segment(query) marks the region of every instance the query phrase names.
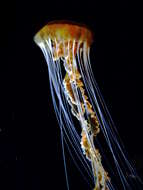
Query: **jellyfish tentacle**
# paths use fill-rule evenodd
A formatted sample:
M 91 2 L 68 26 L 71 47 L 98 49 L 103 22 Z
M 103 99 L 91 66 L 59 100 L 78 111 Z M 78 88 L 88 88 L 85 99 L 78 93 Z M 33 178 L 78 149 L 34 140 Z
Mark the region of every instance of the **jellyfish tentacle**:
M 81 147 L 86 157 L 92 164 L 93 171 L 95 179 L 95 186 L 94 190 L 103 189 L 103 190 L 107 189 L 107 187 L 106 183 L 109 179 L 107 173 L 104 169 L 101 162 L 101 156 L 98 149 L 96 149 L 93 144 L 93 140 L 97 135 L 100 131 L 99 123 L 95 113 L 85 93 L 84 86 L 81 75 L 78 70 L 76 66 L 76 65 L 73 64 L 75 59 L 74 54 L 76 51 L 72 51 L 75 52 L 72 54 L 68 54 L 70 55 L 66 57 L 65 65 L 66 65 L 65 71 L 66 69 L 66 74 L 64 79 L 63 82 L 64 87 L 66 96 L 71 107 L 71 111 L 74 116 L 80 121 L 81 125 L 83 125 L 86 127 L 80 126 L 82 127 L 81 138 Z M 81 95 L 80 100 L 80 102 L 78 98 L 78 102 L 76 96 L 79 96 L 79 94 Z M 89 118 L 85 119 L 84 114 L 85 116 L 85 111 L 88 117 Z M 85 127 L 86 128 L 87 133 L 86 131 L 85 133 Z M 91 140 L 92 141 L 92 146 L 91 145 Z M 68 64 L 68 68 L 67 70 L 67 66 Z M 78 92 L 76 92 L 77 90 L 78 88 Z M 91 139 L 90 141 L 87 139 Z M 78 108 L 80 107 L 81 109 Z

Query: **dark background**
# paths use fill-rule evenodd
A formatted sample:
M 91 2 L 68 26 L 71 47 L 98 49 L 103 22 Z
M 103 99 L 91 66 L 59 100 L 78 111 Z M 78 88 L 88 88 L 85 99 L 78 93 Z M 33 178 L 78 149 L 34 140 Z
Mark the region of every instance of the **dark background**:
M 70 20 L 87 24 L 95 32 L 95 41 L 92 47 L 91 52 L 92 65 L 95 76 L 105 100 L 129 154 L 135 163 L 138 172 L 142 175 L 143 169 L 142 160 L 143 162 L 142 111 L 142 74 L 142 65 L 143 61 L 142 54 L 142 32 L 141 28 L 142 22 L 142 17 L 140 8 L 140 4 L 124 1 L 108 2 L 86 1 L 62 1 L 45 0 L 36 1 L 33 0 L 29 1 L 21 1 L 9 2 L 2 6 L 1 39 L 2 50 L 1 57 L 1 92 L 2 96 L 1 100 L 2 104 L 1 124 L 0 129 L 0 183 L 1 189 L 31 190 L 58 189 L 66 190 L 66 186 L 60 139 L 60 132 L 53 109 L 50 93 L 47 68 L 45 60 L 40 49 L 33 43 L 33 37 L 37 31 L 49 21 L 60 19 Z M 71 190 L 76 189 L 89 189 L 81 178 L 73 164 L 68 158 L 68 167 L 69 179 Z

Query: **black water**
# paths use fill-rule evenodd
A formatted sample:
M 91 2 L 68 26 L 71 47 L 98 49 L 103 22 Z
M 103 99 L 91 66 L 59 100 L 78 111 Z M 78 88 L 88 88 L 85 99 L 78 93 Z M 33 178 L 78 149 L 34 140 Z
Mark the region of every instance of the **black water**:
M 136 2 L 118 1 L 94 2 L 96 1 L 62 1 L 51 1 L 47 0 L 35 1 L 34 0 L 28 1 L 15 1 L 7 2 L 2 6 L 1 27 L 1 48 L 2 46 L 0 66 L 1 91 L 0 140 L 0 190 L 10 189 L 23 190 L 43 190 L 66 189 L 63 163 L 60 139 L 60 131 L 54 113 L 50 91 L 46 63 L 41 51 L 33 42 L 33 36 L 39 29 L 49 21 L 60 19 L 72 20 L 86 24 L 95 32 L 95 42 L 92 46 L 91 51 L 91 56 L 93 71 L 111 114 L 115 122 L 124 143 L 130 155 L 133 159 L 139 173 L 143 176 L 143 151 L 142 147 L 143 143 L 142 132 L 142 94 L 142 64 L 143 60 L 142 55 L 142 31 L 141 27 L 142 19 L 141 5 Z M 83 181 L 76 169 L 73 165 L 71 159 L 67 156 L 68 171 L 71 190 L 75 189 L 89 189 Z

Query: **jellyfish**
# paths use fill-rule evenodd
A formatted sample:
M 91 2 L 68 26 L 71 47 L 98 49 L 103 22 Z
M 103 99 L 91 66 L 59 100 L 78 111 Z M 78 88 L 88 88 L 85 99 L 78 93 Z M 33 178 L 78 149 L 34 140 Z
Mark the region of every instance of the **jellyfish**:
M 87 182 L 91 179 L 94 185 L 92 188 L 95 190 L 127 190 L 142 189 L 141 186 L 142 183 L 133 165 L 129 160 L 128 155 L 124 147 L 114 123 L 95 79 L 90 61 L 90 48 L 93 41 L 93 33 L 86 25 L 72 22 L 70 21 L 54 21 L 49 23 L 45 26 L 34 36 L 34 40 L 43 52 L 47 63 L 49 76 L 49 80 L 53 105 L 61 133 L 61 139 L 63 150 L 63 156 L 67 185 L 67 189 L 70 189 L 68 181 L 67 166 L 65 156 L 65 144 L 77 167 Z M 102 142 L 99 142 L 98 137 L 101 133 L 111 155 L 112 162 L 113 162 L 112 170 L 108 161 L 105 169 L 103 162 L 106 155 L 102 146 Z M 78 160 L 78 164 L 73 157 L 73 151 Z M 83 167 L 85 169 L 87 176 L 82 172 Z M 115 183 L 113 179 L 117 179 L 117 183 Z M 133 179 L 129 176 L 134 176 L 134 179 Z

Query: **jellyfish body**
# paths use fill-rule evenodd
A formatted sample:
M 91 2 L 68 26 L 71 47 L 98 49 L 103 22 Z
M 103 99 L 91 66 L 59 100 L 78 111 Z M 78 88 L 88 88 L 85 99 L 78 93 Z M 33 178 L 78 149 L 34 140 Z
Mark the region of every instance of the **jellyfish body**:
M 62 143 L 64 142 L 71 145 L 81 164 L 85 169 L 87 173 L 94 180 L 94 190 L 107 190 L 118 189 L 118 187 L 114 186 L 102 164 L 102 157 L 98 148 L 96 148 L 96 139 L 101 132 L 103 133 L 104 137 L 112 156 L 117 173 L 117 177 L 121 182 L 123 190 L 135 189 L 133 183 L 127 180 L 126 172 L 135 176 L 139 180 L 135 170 L 129 162 L 121 146 L 121 142 L 111 117 L 106 106 L 92 72 L 89 55 L 90 53 L 90 46 L 93 41 L 93 33 L 84 25 L 63 21 L 55 21 L 48 24 L 37 33 L 34 38 L 35 41 L 42 50 L 47 61 L 52 98 L 55 111 L 61 131 Z M 76 129 L 80 127 L 75 125 L 75 123 L 73 117 L 79 121 L 81 131 L 80 136 Z M 65 160 L 64 158 L 65 168 L 66 166 Z M 139 185 L 137 189 L 141 189 Z M 80 171 L 82 172 L 79 166 L 78 165 Z M 64 69 L 64 75 L 63 72 L 63 67 Z M 67 185 L 69 189 L 68 183 Z M 64 149 L 63 154 L 64 156 Z

